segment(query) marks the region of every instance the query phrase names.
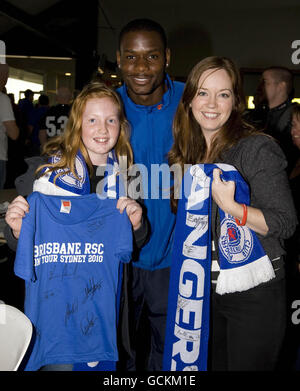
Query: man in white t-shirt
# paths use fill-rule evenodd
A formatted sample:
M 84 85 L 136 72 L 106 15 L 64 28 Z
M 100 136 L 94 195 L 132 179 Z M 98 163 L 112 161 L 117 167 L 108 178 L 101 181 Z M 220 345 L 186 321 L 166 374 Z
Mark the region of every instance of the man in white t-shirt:
M 11 102 L 8 96 L 2 92 L 0 92 L 0 188 L 1 190 L 4 186 L 6 178 L 6 169 L 7 153 L 8 145 L 7 136 L 14 140 L 18 139 L 19 133 L 19 129 L 16 123 L 14 115 L 12 108 Z M 0 91 L 2 91 L 6 83 L 8 76 L 8 68 L 7 64 L 0 64 Z

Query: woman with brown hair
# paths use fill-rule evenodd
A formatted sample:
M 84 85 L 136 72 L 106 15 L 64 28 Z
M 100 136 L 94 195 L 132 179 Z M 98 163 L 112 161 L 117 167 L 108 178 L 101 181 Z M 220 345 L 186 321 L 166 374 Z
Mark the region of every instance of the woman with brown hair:
M 285 331 L 285 304 L 284 251 L 283 240 L 293 235 L 297 220 L 285 170 L 286 160 L 280 148 L 272 138 L 257 131 L 241 118 L 245 107 L 240 76 L 235 64 L 229 59 L 222 57 L 208 57 L 196 64 L 189 75 L 174 120 L 173 128 L 174 144 L 169 154 L 169 166 L 179 164 L 183 172 L 185 164 L 193 165 L 203 163 L 224 163 L 232 166 L 240 173 L 250 190 L 250 203 L 247 207 L 234 199 L 236 187 L 233 181 L 223 181 L 220 168 L 214 170 L 211 191 L 213 202 L 210 216 L 212 247 L 212 269 L 211 309 L 212 331 L 210 336 L 212 360 L 211 364 L 212 370 L 274 370 L 277 362 Z M 219 295 L 215 289 L 219 274 L 219 254 L 217 250 L 220 236 L 218 207 L 255 232 L 274 269 L 275 277 L 248 290 Z M 176 184 L 171 202 L 173 210 L 176 213 L 178 201 L 178 183 Z

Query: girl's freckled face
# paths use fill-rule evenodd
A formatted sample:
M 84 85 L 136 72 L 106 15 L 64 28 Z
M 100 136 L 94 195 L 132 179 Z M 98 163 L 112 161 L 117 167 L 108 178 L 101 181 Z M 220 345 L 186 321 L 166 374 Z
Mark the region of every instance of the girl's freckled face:
M 92 163 L 92 164 L 97 165 L 106 164 L 108 154 L 115 146 L 118 140 L 120 129 L 119 112 L 118 107 L 111 98 L 105 97 L 101 98 L 93 98 L 88 100 L 83 112 L 82 123 L 82 140 L 87 150 Z

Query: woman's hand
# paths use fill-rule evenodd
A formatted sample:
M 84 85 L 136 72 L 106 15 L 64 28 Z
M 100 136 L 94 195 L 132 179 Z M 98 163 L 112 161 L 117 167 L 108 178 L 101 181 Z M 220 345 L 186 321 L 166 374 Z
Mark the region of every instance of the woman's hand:
M 5 220 L 12 230 L 13 234 L 14 235 L 16 239 L 18 239 L 20 234 L 22 224 L 22 220 L 29 211 L 29 205 L 25 198 L 21 196 L 18 196 L 10 203 L 6 212 Z
M 126 197 L 122 197 L 118 200 L 117 205 L 117 209 L 119 209 L 121 214 L 126 208 L 126 212 L 129 218 L 132 225 L 134 231 L 140 228 L 141 227 L 142 215 L 142 207 L 134 200 Z
M 234 199 L 235 189 L 235 181 L 223 181 L 220 177 L 222 171 L 219 169 L 213 169 L 212 195 L 213 199 L 219 207 L 221 209 L 226 213 L 230 214 L 234 216 L 239 205 Z

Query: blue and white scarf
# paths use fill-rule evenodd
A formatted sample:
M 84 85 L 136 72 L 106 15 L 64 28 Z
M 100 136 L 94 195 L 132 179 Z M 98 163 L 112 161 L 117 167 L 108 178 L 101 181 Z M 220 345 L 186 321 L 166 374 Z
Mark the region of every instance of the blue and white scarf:
M 233 166 L 222 164 L 199 164 L 191 167 L 184 176 L 178 206 L 169 288 L 169 293 L 163 370 L 182 371 L 182 370 L 201 371 L 207 370 L 207 360 L 210 316 L 211 262 L 211 233 L 210 222 L 211 200 L 211 186 L 214 168 L 222 169 L 221 179 L 225 181 L 234 181 L 236 185 L 235 198 L 237 202 L 249 205 L 250 199 L 248 186 L 239 173 Z M 244 291 L 254 287 L 275 277 L 274 271 L 271 263 L 255 233 L 246 226 L 238 226 L 232 216 L 225 213 L 219 208 L 220 220 L 219 256 L 220 268 L 220 273 L 217 281 L 216 292 L 222 294 Z
M 38 191 L 44 194 L 57 195 L 84 195 L 90 193 L 90 184 L 88 168 L 84 158 L 80 150 L 79 150 L 76 156 L 75 163 L 75 171 L 78 177 L 77 179 L 68 169 L 58 169 L 48 173 L 48 169 L 46 167 L 42 172 L 46 174 L 35 180 L 33 187 L 33 191 Z M 108 198 L 118 198 L 125 195 L 125 189 L 123 181 L 120 178 L 120 170 L 117 158 L 113 149 L 108 155 L 107 161 L 106 165 L 100 166 L 97 168 L 96 175 L 104 178 L 98 183 L 96 191 L 99 198 L 103 199 Z M 52 164 L 57 163 L 60 159 L 60 154 L 58 154 L 49 158 L 49 163 Z M 65 173 L 58 176 L 56 175 L 62 173 Z

